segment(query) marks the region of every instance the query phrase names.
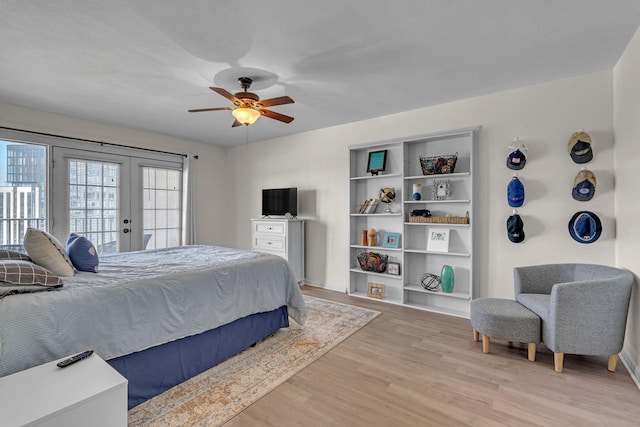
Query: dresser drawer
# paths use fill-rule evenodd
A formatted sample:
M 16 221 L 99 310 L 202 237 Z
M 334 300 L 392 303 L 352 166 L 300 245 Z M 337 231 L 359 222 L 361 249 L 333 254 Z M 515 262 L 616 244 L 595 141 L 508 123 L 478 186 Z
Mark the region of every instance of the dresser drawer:
M 258 250 L 279 251 L 285 252 L 286 248 L 286 245 L 284 237 L 266 236 L 255 236 L 254 243 L 254 248 Z
M 257 233 L 273 235 L 280 235 L 284 236 L 286 230 L 285 223 L 273 222 L 255 222 L 255 232 Z

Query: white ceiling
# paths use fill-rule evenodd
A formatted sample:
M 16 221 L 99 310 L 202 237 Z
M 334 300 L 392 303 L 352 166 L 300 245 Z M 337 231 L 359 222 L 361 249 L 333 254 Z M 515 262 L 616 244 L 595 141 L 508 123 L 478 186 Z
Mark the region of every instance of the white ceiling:
M 187 113 L 188 109 L 231 106 L 230 102 L 207 88 L 220 85 L 236 93 L 235 77 L 256 70 L 271 77 L 251 87 L 262 99 L 285 95 L 294 98 L 295 104 L 270 107 L 275 111 L 296 117 L 290 125 L 262 117 L 247 130 L 250 142 L 391 114 L 498 91 L 612 68 L 640 24 L 640 0 L 244 0 L 224 1 L 202 0 L 0 0 L 0 101 L 223 146 L 244 144 L 247 135 L 242 127 L 231 128 L 233 119 L 229 111 Z

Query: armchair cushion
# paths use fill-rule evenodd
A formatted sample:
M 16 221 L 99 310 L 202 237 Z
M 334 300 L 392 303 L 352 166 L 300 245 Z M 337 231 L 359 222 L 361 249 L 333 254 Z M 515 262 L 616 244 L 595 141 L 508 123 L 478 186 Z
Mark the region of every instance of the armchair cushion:
M 533 312 L 537 315 L 543 320 L 549 320 L 549 314 L 551 298 L 551 295 L 547 294 L 521 294 L 517 296 L 516 301 Z

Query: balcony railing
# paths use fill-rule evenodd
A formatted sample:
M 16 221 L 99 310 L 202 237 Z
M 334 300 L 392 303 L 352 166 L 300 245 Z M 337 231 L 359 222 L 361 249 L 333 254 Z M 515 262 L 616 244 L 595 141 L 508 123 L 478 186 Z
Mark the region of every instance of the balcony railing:
M 44 230 L 46 227 L 46 218 L 28 218 L 6 219 L 0 218 L 0 249 L 8 249 L 20 251 L 24 251 L 24 234 L 28 228 L 34 228 Z

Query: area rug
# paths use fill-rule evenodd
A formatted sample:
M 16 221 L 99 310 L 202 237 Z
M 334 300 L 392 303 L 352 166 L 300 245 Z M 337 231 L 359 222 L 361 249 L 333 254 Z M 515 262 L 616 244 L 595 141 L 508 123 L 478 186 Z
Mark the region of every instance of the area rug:
M 308 311 L 308 319 L 303 327 L 292 321 L 289 328 L 282 329 L 273 335 L 226 361 L 147 401 L 130 410 L 128 414 L 129 427 L 190 426 L 217 426 L 224 423 L 319 358 L 380 314 L 375 311 L 316 298 L 304 296 Z

